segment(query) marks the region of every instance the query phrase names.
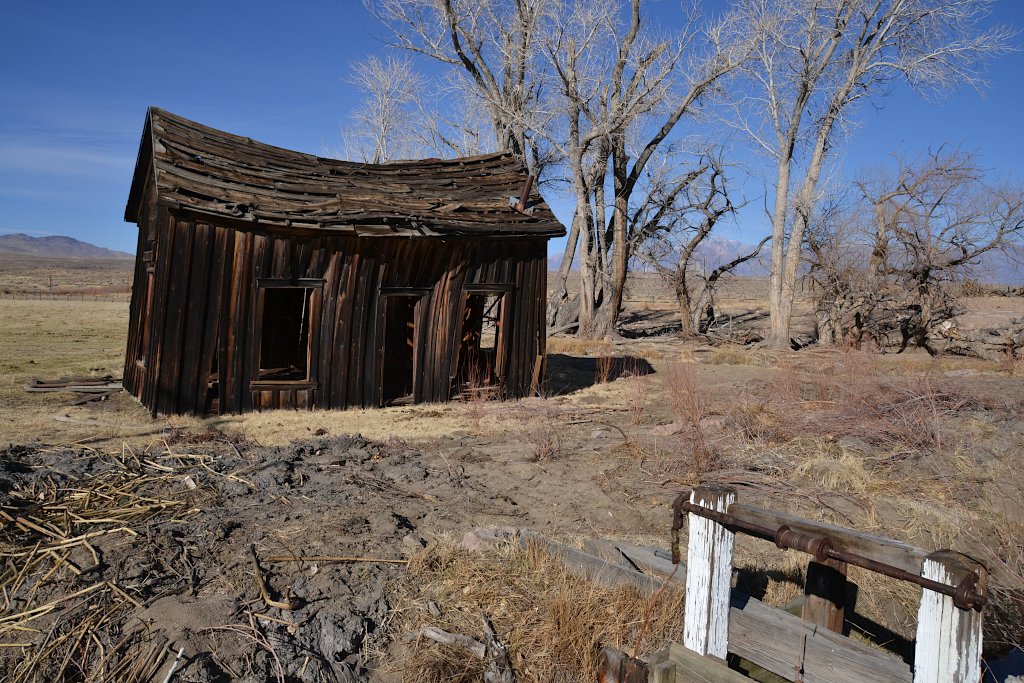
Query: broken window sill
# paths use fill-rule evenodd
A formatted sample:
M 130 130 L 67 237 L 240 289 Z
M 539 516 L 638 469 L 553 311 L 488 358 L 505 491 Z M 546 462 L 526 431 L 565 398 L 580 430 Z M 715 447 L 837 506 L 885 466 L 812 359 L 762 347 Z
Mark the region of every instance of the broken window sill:
M 318 382 L 309 380 L 256 380 L 250 382 L 249 388 L 251 390 L 314 389 L 318 389 Z

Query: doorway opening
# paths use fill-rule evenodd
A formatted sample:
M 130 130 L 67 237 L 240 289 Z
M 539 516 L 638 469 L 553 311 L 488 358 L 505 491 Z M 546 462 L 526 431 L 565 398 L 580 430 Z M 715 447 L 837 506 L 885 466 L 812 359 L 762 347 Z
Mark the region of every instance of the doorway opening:
M 416 372 L 417 314 L 422 295 L 393 295 L 384 295 L 384 343 L 383 347 L 381 396 L 383 405 L 399 405 L 413 402 L 416 388 Z
M 503 324 L 506 296 L 505 292 L 466 292 L 464 300 L 458 359 L 455 380 L 458 394 L 466 398 L 497 397 L 500 391 L 504 373 L 501 350 L 504 346 Z

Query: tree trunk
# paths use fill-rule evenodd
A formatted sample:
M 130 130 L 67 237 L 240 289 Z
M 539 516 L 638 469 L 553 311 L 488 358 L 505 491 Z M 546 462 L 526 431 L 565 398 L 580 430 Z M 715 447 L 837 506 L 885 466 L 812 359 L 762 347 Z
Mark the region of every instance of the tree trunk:
M 558 272 L 553 281 L 552 293 L 549 301 L 547 322 L 549 326 L 559 324 L 560 319 L 564 317 L 563 312 L 564 308 L 570 300 L 567 288 L 567 280 L 576 254 L 576 250 L 579 239 L 579 223 L 575 215 L 570 228 L 562 260 Z
M 772 247 L 769 289 L 770 330 L 768 340 L 771 347 L 777 349 L 788 348 L 790 341 L 790 312 L 784 309 L 783 286 L 784 279 L 783 270 L 786 247 L 785 232 L 787 217 L 789 186 L 792 161 L 790 155 L 785 155 L 779 160 L 775 202 L 772 224 Z
M 779 294 L 778 309 L 780 318 L 779 325 L 772 319 L 772 347 L 779 349 L 789 347 L 797 278 L 802 257 L 804 236 L 808 227 L 814 206 L 818 183 L 825 158 L 833 124 L 835 120 L 834 115 L 830 112 L 821 123 L 816 138 L 814 148 L 803 183 L 796 198 L 789 240 L 785 247 L 785 261 L 778 290 Z M 773 276 L 776 271 L 775 241 L 773 237 Z M 789 180 L 789 171 L 787 163 L 786 176 L 787 185 Z M 778 227 L 773 225 L 773 235 Z M 780 184 L 782 179 L 782 174 L 780 169 Z
M 628 158 L 625 148 L 625 138 L 620 136 L 615 141 L 612 157 L 613 171 L 613 184 L 615 192 L 612 221 L 613 225 L 613 257 L 611 279 L 611 288 L 608 298 L 608 315 L 611 328 L 615 328 L 622 305 L 624 290 L 628 273 L 629 247 L 627 239 L 628 205 L 629 197 L 625 188 L 628 175 L 627 162 Z

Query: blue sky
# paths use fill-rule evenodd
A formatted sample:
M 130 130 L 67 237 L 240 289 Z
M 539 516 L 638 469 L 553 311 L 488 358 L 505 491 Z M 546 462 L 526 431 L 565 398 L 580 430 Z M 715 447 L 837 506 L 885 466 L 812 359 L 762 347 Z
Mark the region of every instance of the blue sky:
M 152 104 L 221 129 L 287 148 L 321 154 L 340 147 L 339 129 L 357 98 L 344 81 L 350 64 L 372 52 L 384 52 L 383 31 L 358 0 L 280 2 L 209 0 L 205 2 L 61 2 L 6 0 L 0 28 L 0 233 L 65 234 L 103 246 L 133 252 L 136 228 L 122 220 L 146 107 Z M 846 173 L 883 161 L 896 149 L 912 154 L 946 141 L 978 152 L 983 163 L 998 173 L 1019 176 L 1024 145 L 1019 119 L 1024 106 L 1024 54 L 1018 53 L 994 61 L 987 75 L 992 85 L 983 99 L 972 91 L 960 92 L 941 103 L 923 101 L 902 88 L 883 100 L 884 109 L 864 111 L 840 160 Z M 759 209 L 744 213 L 743 224 L 722 237 L 750 240 L 767 230 Z M 1024 29 L 1024 1 L 999 0 L 994 20 Z M 654 13 L 668 25 L 674 23 L 680 3 L 664 0 L 653 4 Z M 547 197 L 565 221 L 571 208 L 557 197 Z M 746 188 L 755 193 L 761 185 L 754 160 L 755 175 Z

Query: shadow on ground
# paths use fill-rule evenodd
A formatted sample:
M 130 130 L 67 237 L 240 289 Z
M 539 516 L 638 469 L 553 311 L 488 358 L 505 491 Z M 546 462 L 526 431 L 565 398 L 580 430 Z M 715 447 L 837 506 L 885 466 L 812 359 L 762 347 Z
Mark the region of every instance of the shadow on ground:
M 549 396 L 566 395 L 600 383 L 613 381 L 622 377 L 641 376 L 654 373 L 654 369 L 646 359 L 632 356 L 614 357 L 581 357 L 554 353 L 547 356 L 546 390 Z

